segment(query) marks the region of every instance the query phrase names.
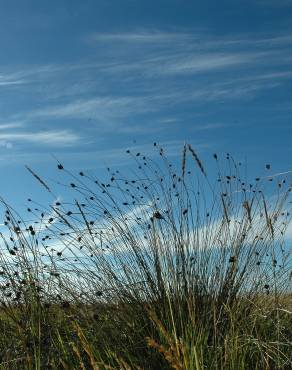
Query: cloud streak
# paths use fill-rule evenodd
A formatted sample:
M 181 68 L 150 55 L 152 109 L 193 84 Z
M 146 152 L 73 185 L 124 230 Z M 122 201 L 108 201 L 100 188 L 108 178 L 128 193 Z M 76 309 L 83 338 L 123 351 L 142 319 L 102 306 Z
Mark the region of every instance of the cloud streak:
M 173 32 L 144 30 L 124 33 L 96 33 L 88 37 L 86 45 L 92 49 L 91 58 L 62 64 L 32 65 L 12 70 L 7 67 L 0 77 L 0 85 L 12 82 L 19 83 L 18 89 L 13 90 L 13 106 L 0 125 L 0 142 L 5 143 L 23 143 L 56 147 L 79 144 L 81 139 L 94 140 L 101 135 L 122 135 L 167 134 L 182 122 L 177 118 L 171 126 L 162 122 L 167 118 L 173 119 L 178 111 L 185 110 L 194 112 L 204 106 L 243 99 L 251 100 L 259 96 L 261 92 L 278 88 L 287 82 L 292 76 L 291 59 L 292 34 L 256 37 L 252 39 L 248 34 L 231 37 L 217 37 L 200 32 Z M 183 119 L 192 131 L 210 131 L 225 127 L 228 123 L 221 124 L 214 120 L 203 117 L 200 122 Z M 24 104 L 24 94 L 30 98 Z M 39 124 L 45 129 L 40 131 Z
M 0 141 L 25 142 L 33 144 L 45 145 L 58 146 L 68 145 L 72 145 L 76 143 L 81 139 L 79 135 L 68 130 L 52 130 L 50 131 L 28 132 L 20 132 L 0 133 Z

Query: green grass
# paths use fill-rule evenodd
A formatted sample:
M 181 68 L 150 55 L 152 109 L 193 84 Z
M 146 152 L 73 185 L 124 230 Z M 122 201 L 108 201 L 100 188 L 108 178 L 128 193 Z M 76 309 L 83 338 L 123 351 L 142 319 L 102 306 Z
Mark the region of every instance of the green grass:
M 155 161 L 141 153 L 128 153 L 133 159 L 135 169 L 126 176 L 116 170 L 108 170 L 104 180 L 98 180 L 89 172 L 71 173 L 59 162 L 58 167 L 65 190 L 65 196 L 58 200 L 52 187 L 30 168 L 31 175 L 53 196 L 53 202 L 43 208 L 33 199 L 29 199 L 28 216 L 31 221 L 27 222 L 2 199 L 7 232 L 2 234 L 2 252 L 0 256 L 0 300 L 1 304 L 0 323 L 0 369 L 181 369 L 191 370 L 292 369 L 292 334 L 291 249 L 285 239 L 285 232 L 290 220 L 290 199 L 291 185 L 287 179 L 267 177 L 250 181 L 241 175 L 241 166 L 229 155 L 221 161 L 214 157 L 217 168 L 214 176 L 210 176 L 194 150 L 188 144 L 183 147 L 181 166 L 176 166 L 169 162 L 162 148 L 155 144 L 159 159 Z

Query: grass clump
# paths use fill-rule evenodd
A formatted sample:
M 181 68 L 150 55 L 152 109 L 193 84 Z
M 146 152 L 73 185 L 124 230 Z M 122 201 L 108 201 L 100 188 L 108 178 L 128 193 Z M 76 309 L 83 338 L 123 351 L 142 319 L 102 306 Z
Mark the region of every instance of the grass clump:
M 292 365 L 291 250 L 284 236 L 290 220 L 291 183 L 286 179 L 270 175 L 250 181 L 242 176 L 240 166 L 230 155 L 220 161 L 215 153 L 216 177 L 209 177 L 202 162 L 190 144 L 183 147 L 181 167 L 170 163 L 162 148 L 155 143 L 159 161 L 139 153 L 126 152 L 134 161 L 135 168 L 125 176 L 118 170 L 109 169 L 105 180 L 98 180 L 89 170 L 74 174 L 59 162 L 56 167 L 63 177 L 62 183 L 66 190 L 66 196 L 61 199 L 55 197 L 51 187 L 28 166 L 29 171 L 55 199 L 46 207 L 41 207 L 31 198 L 27 210 L 32 221 L 28 222 L 2 200 L 7 231 L 2 234 L 1 272 L 1 308 L 0 325 L 4 334 L 0 342 L 1 368 L 6 369 L 178 369 L 196 370 L 205 369 L 290 369 Z

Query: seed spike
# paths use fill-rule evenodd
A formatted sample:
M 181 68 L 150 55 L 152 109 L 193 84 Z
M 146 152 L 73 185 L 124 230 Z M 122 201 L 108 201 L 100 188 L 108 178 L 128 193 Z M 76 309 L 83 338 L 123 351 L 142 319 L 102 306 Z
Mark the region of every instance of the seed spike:
M 206 176 L 207 176 L 203 166 L 202 163 L 194 150 L 191 146 L 192 145 L 188 144 L 188 148 L 195 160 L 199 168 L 205 177 Z

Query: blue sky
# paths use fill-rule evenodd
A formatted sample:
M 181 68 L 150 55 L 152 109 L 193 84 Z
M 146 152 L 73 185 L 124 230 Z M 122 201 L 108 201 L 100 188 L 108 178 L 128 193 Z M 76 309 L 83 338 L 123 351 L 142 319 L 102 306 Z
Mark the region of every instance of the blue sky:
M 153 140 L 166 146 L 171 157 L 179 154 L 184 141 L 190 142 L 207 164 L 214 153 L 232 152 L 238 159 L 247 160 L 251 173 L 262 173 L 266 163 L 271 163 L 273 172 L 292 171 L 292 121 L 292 0 L 215 1 L 134 0 L 32 1 L 1 1 L 0 24 L 0 163 L 1 171 L 0 194 L 17 207 L 22 205 L 31 194 L 42 197 L 43 191 L 23 166 L 28 165 L 45 177 L 54 178 L 55 164 L 52 153 L 72 170 L 87 169 L 101 171 L 106 165 L 121 166 L 128 164 L 125 149 L 135 146 L 145 153 L 151 152 Z

